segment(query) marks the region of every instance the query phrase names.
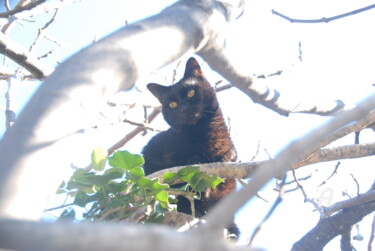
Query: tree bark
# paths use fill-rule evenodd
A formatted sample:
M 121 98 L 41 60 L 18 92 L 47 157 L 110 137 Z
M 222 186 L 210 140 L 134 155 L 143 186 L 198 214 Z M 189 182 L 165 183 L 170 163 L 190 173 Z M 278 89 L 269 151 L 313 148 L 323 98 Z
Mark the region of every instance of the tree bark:
M 174 229 L 162 225 L 150 224 L 146 226 L 141 224 L 87 223 L 76 224 L 67 222 L 51 223 L 31 222 L 0 219 L 0 249 L 7 249 L 25 251 L 25 250 L 52 251 L 100 251 L 104 250 L 119 251 L 138 251 L 150 250 L 150 246 L 153 251 L 177 250 L 186 251 L 194 250 L 201 251 L 213 250 L 224 251 L 231 251 L 250 250 L 247 248 L 241 247 L 212 235 L 210 232 L 203 232 L 191 231 L 179 233 Z
M 375 210 L 375 202 L 372 202 L 356 207 L 344 210 L 328 218 L 321 219 L 315 228 L 308 233 L 300 240 L 294 244 L 292 249 L 293 251 L 306 250 L 310 250 L 312 251 L 317 250 L 322 250 L 325 245 L 335 237 L 338 235 L 348 235 L 348 229 L 351 229 L 351 226 L 361 221 L 363 217 L 369 214 Z

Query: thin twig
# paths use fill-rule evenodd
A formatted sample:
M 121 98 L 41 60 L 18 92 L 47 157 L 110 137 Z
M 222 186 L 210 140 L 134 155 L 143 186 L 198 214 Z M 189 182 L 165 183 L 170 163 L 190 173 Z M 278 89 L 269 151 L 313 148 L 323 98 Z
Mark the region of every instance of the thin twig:
M 35 58 L 21 46 L 16 43 L 2 33 L 0 31 L 0 53 L 1 53 L 10 58 L 33 74 L 36 78 L 41 79 L 49 75 L 54 70 L 51 67 L 44 65 L 40 61 Z
M 136 128 L 111 147 L 108 150 L 108 155 L 110 155 L 116 150 L 122 147 L 133 138 L 144 130 L 144 128 L 143 126 L 139 126 Z M 156 118 L 159 113 L 160 115 L 161 110 L 159 108 L 155 108 L 152 112 L 147 118 L 147 122 L 149 123 Z
M 358 181 L 354 176 L 352 173 L 351 176 L 352 178 L 356 184 L 357 190 L 357 196 L 361 195 L 359 193 L 360 189 Z
M 284 193 L 284 188 L 286 179 L 286 175 L 285 174 L 280 185 L 280 190 L 277 198 L 270 209 L 266 215 L 260 223 L 255 229 L 252 235 L 248 244 L 250 246 L 251 246 L 254 240 L 257 235 L 261 230 L 263 226 L 274 212 L 278 205 L 282 202 Z
M 160 129 L 156 129 L 152 127 L 148 126 L 148 123 L 145 123 L 132 121 L 128 119 L 124 119 L 123 122 L 128 123 L 132 125 L 139 126 L 137 127 L 142 127 L 143 129 L 147 129 L 147 130 L 159 132 L 161 131 Z
M 331 175 L 318 186 L 318 188 L 326 184 L 328 180 L 332 178 L 336 173 L 337 175 L 337 171 L 341 163 L 340 164 L 340 160 L 335 166 L 335 168 Z
M 314 199 L 310 199 L 305 191 L 303 187 L 299 182 L 296 176 L 295 170 L 292 170 L 292 173 L 297 185 L 299 189 L 302 193 L 304 197 L 304 201 L 312 204 L 316 210 L 320 212 L 322 218 L 322 208 Z
M 375 4 L 373 4 L 359 9 L 342 14 L 341 14 L 327 18 L 324 17 L 319 19 L 299 19 L 291 18 L 278 12 L 274 10 L 272 10 L 272 14 L 276 15 L 292 23 L 326 23 L 339 19 L 349 16 L 357 14 L 371 9 L 375 8 Z
M 63 205 L 51 208 L 45 209 L 44 212 L 47 212 L 56 210 L 61 209 L 67 207 L 73 206 L 74 204 L 75 203 L 70 203 L 68 204 L 63 204 Z
M 372 244 L 374 240 L 375 236 L 375 214 L 372 216 L 374 216 L 371 228 L 370 239 L 369 237 L 368 247 L 368 251 L 372 251 Z
M 38 34 L 34 41 L 30 46 L 29 49 L 29 51 L 30 53 L 37 44 L 37 42 L 42 38 L 40 37 L 44 37 L 44 31 L 55 21 L 57 16 L 59 12 L 59 8 L 55 9 L 55 12 L 51 19 L 48 21 L 46 23 L 43 27 L 38 29 Z

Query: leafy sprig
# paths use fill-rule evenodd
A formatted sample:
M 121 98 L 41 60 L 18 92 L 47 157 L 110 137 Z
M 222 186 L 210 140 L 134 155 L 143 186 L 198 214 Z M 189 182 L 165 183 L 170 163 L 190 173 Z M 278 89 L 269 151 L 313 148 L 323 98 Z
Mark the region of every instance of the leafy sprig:
M 65 193 L 74 198 L 73 205 L 86 208 L 87 212 L 83 216 L 83 220 L 91 221 L 100 220 L 123 220 L 130 217 L 140 209 L 147 207 L 151 207 L 151 211 L 144 215 L 141 220 L 142 222 L 159 221 L 165 211 L 171 211 L 176 210 L 176 194 L 184 195 L 199 199 L 201 193 L 207 188 L 213 188 L 224 181 L 215 175 L 207 175 L 199 170 L 199 166 L 189 166 L 179 170 L 177 173 L 165 173 L 161 183 L 158 178 L 151 179 L 145 176 L 143 168 L 144 160 L 142 156 L 137 154 L 132 154 L 127 151 L 117 151 L 109 158 L 105 150 L 98 148 L 92 152 L 92 171 L 88 171 L 80 169 L 76 170 L 68 182 L 63 182 L 57 193 Z M 76 213 L 73 207 L 65 209 L 60 218 L 72 220 L 76 218 Z M 179 181 L 187 184 L 179 188 L 171 188 L 170 184 Z

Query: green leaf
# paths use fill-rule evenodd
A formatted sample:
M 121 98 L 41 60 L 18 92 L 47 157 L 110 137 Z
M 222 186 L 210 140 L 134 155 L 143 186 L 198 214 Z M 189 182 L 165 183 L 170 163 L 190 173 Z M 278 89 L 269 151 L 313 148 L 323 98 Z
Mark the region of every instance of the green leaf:
M 89 197 L 86 193 L 80 192 L 78 192 L 77 195 L 76 195 L 73 203 L 78 206 L 83 207 L 85 207 L 87 203 L 91 202 L 90 199 L 90 195 Z
M 91 157 L 91 162 L 92 166 L 95 171 L 102 171 L 104 170 L 108 154 L 106 149 L 98 147 L 92 152 Z
M 168 208 L 169 202 L 169 196 L 168 192 L 167 192 L 163 190 L 163 191 L 158 192 L 155 197 L 155 199 L 159 201 L 160 205 L 164 208 Z
M 206 186 L 210 188 L 214 188 L 221 183 L 225 182 L 224 181 L 224 180 L 216 175 L 211 175 L 206 178 Z
M 123 168 L 127 170 L 130 170 L 136 167 L 140 167 L 144 164 L 144 160 L 142 156 L 137 154 L 132 154 L 127 151 L 118 151 L 113 154 L 113 156 L 109 158 L 109 163 L 112 167 L 116 167 Z
M 169 188 L 169 185 L 167 184 L 161 184 L 156 177 L 153 181 L 152 186 L 153 191 L 158 192 Z
M 126 190 L 128 186 L 128 182 L 126 181 L 124 181 L 119 183 L 115 182 L 111 181 L 113 182 L 108 183 L 106 187 L 106 191 L 109 193 L 115 194 L 121 192 L 122 192 Z
M 151 187 L 152 181 L 150 178 L 142 177 L 140 177 L 137 182 L 137 184 L 141 187 Z
M 140 178 L 140 177 L 144 177 L 145 175 L 144 171 L 142 167 L 136 167 L 132 169 L 129 172 L 129 174 L 133 175 L 132 176 Z
M 167 183 L 171 183 L 177 179 L 177 173 L 173 173 L 167 172 L 165 173 L 164 173 L 163 177 L 163 181 Z
M 59 187 L 57 191 L 56 190 L 56 194 L 62 194 L 67 192 L 65 189 L 66 185 L 67 185 L 65 181 L 62 181 L 62 182 Z
M 193 177 L 196 172 L 198 172 L 199 168 L 198 166 L 189 166 L 179 170 L 177 173 L 178 176 L 182 181 L 189 182 L 192 177 Z
M 75 216 L 76 214 L 73 208 L 68 208 L 63 211 L 58 219 L 58 221 L 63 220 L 67 220 L 71 221 L 75 220 Z
M 116 167 L 108 169 L 104 172 L 103 176 L 107 178 L 106 179 L 110 180 L 122 178 L 125 172 L 125 170 L 121 168 L 114 168 Z
M 194 191 L 198 192 L 202 192 L 207 188 L 206 185 L 206 181 L 205 179 L 207 175 L 201 172 L 198 172 L 194 174 L 190 181 L 190 183 Z

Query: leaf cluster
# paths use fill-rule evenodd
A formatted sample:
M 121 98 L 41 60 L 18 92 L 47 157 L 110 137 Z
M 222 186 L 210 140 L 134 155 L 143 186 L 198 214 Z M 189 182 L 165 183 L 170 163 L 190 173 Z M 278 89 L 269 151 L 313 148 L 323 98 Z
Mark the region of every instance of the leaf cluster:
M 171 211 L 176 210 L 177 195 L 189 196 L 193 198 L 200 199 L 200 193 L 207 188 L 213 188 L 224 181 L 215 175 L 207 175 L 199 170 L 199 166 L 189 166 L 180 170 L 176 173 L 165 172 L 162 182 L 157 178 L 151 179 L 145 176 L 144 171 L 142 167 L 144 160 L 142 156 L 137 154 L 132 154 L 127 151 L 117 151 L 110 157 L 107 156 L 106 150 L 98 148 L 92 154 L 92 164 L 93 170 L 89 171 L 79 169 L 74 172 L 69 181 L 63 182 L 57 193 L 65 193 L 73 198 L 73 207 L 68 208 L 61 214 L 60 219 L 76 219 L 75 206 L 86 208 L 86 213 L 83 214 L 83 220 L 90 221 L 102 220 L 107 221 L 118 221 L 127 219 L 143 208 L 150 207 L 152 210 L 136 221 L 147 222 L 160 222 L 165 211 Z M 176 181 L 187 184 L 179 188 L 173 188 L 169 185 L 176 182 Z

